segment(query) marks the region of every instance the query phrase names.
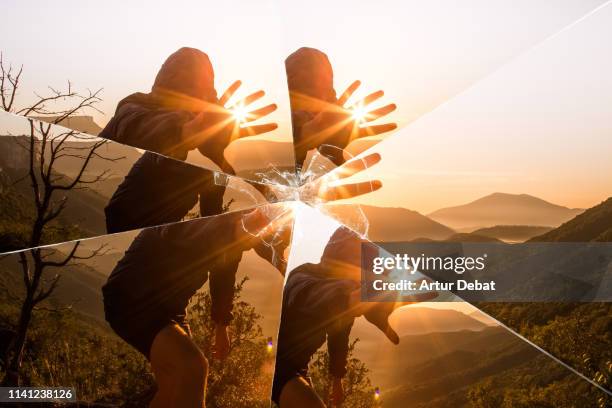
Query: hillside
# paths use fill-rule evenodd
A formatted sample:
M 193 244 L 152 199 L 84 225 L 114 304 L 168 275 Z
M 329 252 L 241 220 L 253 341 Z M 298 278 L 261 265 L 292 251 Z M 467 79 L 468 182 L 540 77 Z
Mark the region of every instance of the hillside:
M 438 309 L 423 307 L 409 307 L 400 309 L 393 313 L 390 320 L 391 324 L 400 336 L 413 335 L 417 335 L 436 332 L 450 332 L 467 330 L 474 331 L 478 331 L 486 328 L 486 325 L 470 316 L 455 310 L 447 309 Z
M 538 357 L 538 351 L 507 332 L 503 336 L 500 332 L 494 342 L 490 333 L 483 334 L 479 341 L 479 348 L 458 348 L 448 353 L 437 357 L 423 363 L 404 368 L 404 370 L 393 370 L 396 377 L 404 379 L 404 383 L 385 392 L 384 407 L 396 408 L 408 406 L 415 407 L 422 407 L 443 406 L 452 407 L 471 406 L 467 403 L 471 398 L 468 390 L 486 378 L 500 376 L 518 367 L 528 367 L 534 363 Z M 532 375 L 537 376 L 537 370 L 533 370 Z M 509 383 L 504 390 L 510 390 Z
M 35 214 L 32 190 L 27 179 L 23 179 L 20 172 L 8 169 L 2 172 L 3 177 L 0 181 L 0 252 L 24 248 L 29 237 L 31 228 L 30 226 Z M 53 220 L 43 236 L 43 243 L 49 244 L 74 239 L 104 234 L 106 231 L 104 209 L 108 200 L 93 190 L 69 190 L 63 194 L 67 199 L 65 208 L 58 218 Z M 55 202 L 59 201 L 62 196 L 58 194 Z
M 593 241 L 608 242 L 612 241 L 612 196 L 598 205 L 585 211 L 579 215 L 555 229 L 539 236 L 532 238 L 530 242 L 582 242 Z
M 455 229 L 461 229 L 490 227 L 498 225 L 517 225 L 550 226 L 555 227 L 571 219 L 583 211 L 582 209 L 573 209 L 553 204 L 541 199 L 525 194 L 519 194 L 494 193 L 466 204 L 437 210 L 427 215 L 429 218 Z
M 507 242 L 522 242 L 550 231 L 554 228 L 541 226 L 521 225 L 496 225 L 496 226 L 478 229 L 471 233 L 498 239 Z
M 483 352 L 494 345 L 502 346 L 516 342 L 516 337 L 499 327 L 490 327 L 480 330 L 442 331 L 400 336 L 400 343 L 396 346 L 386 340 L 382 334 L 378 333 L 377 341 L 370 341 L 354 329 L 352 335 L 360 338 L 355 354 L 367 365 L 377 385 L 389 390 L 407 383 L 409 379 L 414 379 L 413 373 L 416 367 L 429 364 L 442 356 L 459 351 L 473 353 Z M 472 364 L 467 364 L 463 367 L 468 367 Z
M 369 222 L 369 239 L 376 242 L 409 241 L 419 238 L 426 238 L 436 240 L 442 240 L 451 236 L 455 231 L 414 211 L 402 208 L 392 208 L 361 205 L 362 210 Z M 346 222 L 350 225 L 350 218 L 354 216 L 355 212 L 350 210 L 351 205 L 330 205 L 325 207 L 328 212 L 339 220 Z
M 99 148 L 98 152 L 104 157 L 121 158 L 110 162 L 97 157 L 92 158 L 83 177 L 87 181 L 107 171 L 107 178 L 97 183 L 89 184 L 84 188 L 78 188 L 65 191 L 56 191 L 53 198 L 55 205 L 65 196 L 67 200 L 65 208 L 57 219 L 53 221 L 44 238 L 43 243 L 54 243 L 72 239 L 104 234 L 106 231 L 104 210 L 110 197 L 141 155 L 139 151 L 131 147 L 115 143 L 107 143 Z M 32 189 L 28 178 L 29 154 L 22 146 L 29 144 L 29 136 L 0 136 L 0 251 L 5 251 L 23 248 L 35 213 Z M 53 174 L 56 179 L 64 179 L 63 184 L 76 177 L 82 166 L 83 159 L 73 155 L 80 154 L 93 142 L 66 141 L 63 145 L 66 149 L 61 158 L 55 161 Z M 46 163 L 50 161 L 50 156 L 46 155 Z
M 106 169 L 109 173 L 109 179 L 116 180 L 122 180 L 129 172 L 134 164 L 142 155 L 138 150 L 132 147 L 118 143 L 113 142 L 109 142 L 98 148 L 97 152 L 102 156 L 110 158 L 118 158 L 118 160 L 110 161 L 95 157 L 90 162 L 86 171 L 90 174 L 99 174 Z M 69 177 L 74 177 L 82 166 L 82 159 L 66 156 L 56 162 L 55 170 Z M 77 148 L 81 149 L 92 144 L 91 142 L 65 142 L 66 149 Z
M 451 242 L 461 242 L 465 243 L 470 242 L 474 243 L 497 242 L 502 242 L 499 239 L 475 233 L 457 233 L 452 235 L 444 241 Z

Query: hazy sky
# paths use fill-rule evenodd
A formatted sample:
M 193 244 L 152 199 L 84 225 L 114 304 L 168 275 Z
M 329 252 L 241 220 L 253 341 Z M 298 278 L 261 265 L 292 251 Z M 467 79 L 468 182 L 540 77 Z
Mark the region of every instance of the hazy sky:
M 206 52 L 214 65 L 217 89 L 220 93 L 236 79 L 243 80 L 243 92 L 263 89 L 267 91 L 266 103 L 275 102 L 282 108 L 269 117 L 281 123 L 281 128 L 273 136 L 278 140 L 290 141 L 288 99 L 282 53 L 279 43 L 279 18 L 273 2 L 214 2 L 213 6 L 201 1 L 117 1 L 91 2 L 60 0 L 54 2 L 9 0 L 2 3 L 5 18 L 0 28 L 0 33 L 5 40 L 0 47 L 4 52 L 5 60 L 24 65 L 22 96 L 26 99 L 32 97 L 32 90 L 44 91 L 49 84 L 60 88 L 69 78 L 77 89 L 89 88 L 93 89 L 104 88 L 102 108 L 106 115 L 95 115 L 95 120 L 102 126 L 110 119 L 118 101 L 133 92 L 140 91 L 148 92 L 159 68 L 167 56 L 182 46 L 196 47 Z
M 383 179 L 383 189 L 358 200 L 383 206 L 400 205 L 426 213 L 441 207 L 465 203 L 495 191 L 532 194 L 553 202 L 571 207 L 590 207 L 612 195 L 612 76 L 612 57 L 609 41 L 612 36 L 612 5 L 607 5 L 569 28 L 538 45 L 438 108 L 402 129 L 372 149 L 381 153 L 383 160 L 368 176 Z
M 341 90 L 354 79 L 362 79 L 365 90 L 385 89 L 385 100 L 397 103 L 398 109 L 392 118 L 404 127 L 378 148 L 385 155 L 378 172 L 385 183 L 383 190 L 363 200 L 380 205 L 403 206 L 425 212 L 474 199 L 494 191 L 527 192 L 567 206 L 589 207 L 611 193 L 607 189 L 610 166 L 603 158 L 610 151 L 609 130 L 611 84 L 609 75 L 612 56 L 604 41 L 610 38 L 611 11 L 609 6 L 556 37 L 545 40 L 602 4 L 603 0 L 493 1 L 484 0 L 450 1 L 307 1 L 229 1 L 225 2 L 175 1 L 87 2 L 60 0 L 54 2 L 6 0 L 2 3 L 6 16 L 0 29 L 5 60 L 26 66 L 20 96 L 27 100 L 35 90 L 42 92 L 48 84 L 59 88 L 70 78 L 77 89 L 104 87 L 102 110 L 107 114 L 94 117 L 103 126 L 119 100 L 132 92 L 148 90 L 162 61 L 183 44 L 207 51 L 215 67 L 219 91 L 236 79 L 243 79 L 245 91 L 263 87 L 268 93 L 265 102 L 277 102 L 281 108 L 270 118 L 280 123 L 280 128 L 268 137 L 289 142 L 291 137 L 283 58 L 301 46 L 314 46 L 328 53 L 334 67 L 337 89 Z

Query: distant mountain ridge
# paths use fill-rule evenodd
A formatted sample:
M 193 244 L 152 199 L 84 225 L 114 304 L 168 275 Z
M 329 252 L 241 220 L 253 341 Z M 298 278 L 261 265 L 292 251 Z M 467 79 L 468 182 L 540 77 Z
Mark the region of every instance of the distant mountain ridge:
M 612 196 L 598 205 L 587 210 L 553 230 L 539 236 L 532 238 L 529 242 L 586 242 L 590 241 L 607 242 L 612 242 Z
M 419 238 L 423 238 L 435 240 L 442 240 L 447 238 L 454 234 L 454 231 L 446 226 L 427 217 L 417 212 L 403 208 L 381 207 L 366 205 L 360 205 L 363 212 L 369 223 L 369 231 L 368 236 L 370 240 L 381 242 L 404 241 L 410 241 Z M 351 218 L 356 217 L 354 212 L 349 209 L 355 205 L 330 205 L 325 208 L 328 211 L 339 220 L 351 225 Z
M 466 330 L 477 331 L 483 330 L 487 327 L 484 323 L 473 317 L 464 313 L 450 309 L 440 309 L 424 307 L 410 307 L 397 310 L 390 318 L 390 322 L 400 337 L 408 335 L 416 335 L 435 332 L 449 332 Z
M 508 242 L 523 242 L 533 237 L 543 234 L 552 230 L 552 227 L 525 225 L 495 225 L 497 226 L 482 228 L 474 231 L 470 233 L 493 238 Z
M 555 227 L 569 220 L 584 211 L 583 209 L 574 209 L 554 204 L 527 194 L 494 193 L 463 205 L 443 208 L 426 215 L 431 219 L 455 229 L 480 228 L 501 225 L 523 225 Z

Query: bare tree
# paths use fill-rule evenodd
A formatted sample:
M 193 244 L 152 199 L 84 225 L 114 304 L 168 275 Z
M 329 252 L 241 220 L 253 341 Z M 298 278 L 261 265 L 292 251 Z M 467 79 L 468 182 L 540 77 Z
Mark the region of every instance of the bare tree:
M 51 123 L 56 124 L 84 110 L 96 109 L 95 104 L 100 101 L 99 94 L 101 90 L 83 96 L 74 91 L 69 83 L 66 91 L 57 91 L 51 88 L 51 94 L 45 97 L 37 95 L 38 99 L 33 105 L 19 109 L 14 106 L 22 70 L 22 66 L 15 74 L 10 65 L 7 69 L 0 54 L 0 98 L 3 110 L 26 116 L 30 114 L 54 115 L 49 124 L 29 119 L 30 135 L 22 145 L 29 157 L 29 166 L 24 178 L 28 178 L 32 189 L 35 212 L 31 226 L 28 249 L 18 254 L 23 280 L 24 295 L 20 302 L 19 318 L 15 326 L 15 333 L 4 357 L 6 372 L 3 385 L 20 385 L 21 375 L 20 371 L 29 328 L 35 311 L 39 304 L 49 298 L 57 286 L 61 275 L 57 273 L 51 277 L 46 276 L 46 271 L 61 268 L 105 253 L 105 247 L 101 246 L 84 254 L 79 252 L 79 242 L 72 244 L 67 252 L 63 253 L 54 248 L 42 247 L 45 231 L 51 228 L 50 223 L 57 219 L 65 209 L 68 199 L 66 193 L 71 190 L 82 189 L 106 179 L 109 175 L 109 170 L 102 170 L 92 175 L 89 168 L 94 159 L 112 162 L 124 157 L 108 157 L 101 153 L 101 149 L 108 141 L 74 131 L 55 127 Z M 78 159 L 79 165 L 75 176 L 69 178 L 57 171 L 57 164 L 64 158 Z M 63 102 L 64 106 L 58 109 L 53 106 L 57 102 Z
M 26 116 L 35 115 L 39 115 L 52 117 L 49 123 L 57 124 L 72 116 L 88 110 L 92 110 L 102 113 L 96 106 L 101 100 L 100 96 L 102 88 L 95 91 L 87 90 L 87 94 L 81 94 L 75 91 L 69 80 L 65 90 L 59 90 L 49 86 L 49 94 L 45 96 L 34 92 L 36 99 L 32 104 L 21 107 L 16 106 L 18 90 L 21 84 L 21 77 L 23 73 L 23 65 L 16 71 L 11 64 L 7 66 L 3 59 L 3 55 L 0 51 L 0 100 L 4 111 Z

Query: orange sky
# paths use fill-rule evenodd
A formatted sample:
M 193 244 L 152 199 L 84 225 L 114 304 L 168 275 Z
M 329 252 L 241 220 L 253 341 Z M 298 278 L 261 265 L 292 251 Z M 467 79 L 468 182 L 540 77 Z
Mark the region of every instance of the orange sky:
M 19 33 L 19 41 L 9 41 L 1 46 L 6 60 L 25 64 L 21 97 L 24 101 L 51 85 L 59 87 L 69 78 L 77 89 L 104 87 L 102 109 L 106 114 L 94 114 L 97 123 L 105 124 L 118 101 L 131 92 L 148 90 L 163 59 L 180 46 L 190 45 L 208 52 L 214 64 L 219 91 L 236 79 L 244 80 L 244 91 L 264 88 L 269 94 L 262 103 L 276 102 L 280 108 L 270 118 L 281 125 L 267 138 L 290 142 L 291 136 L 283 58 L 300 46 L 315 46 L 328 53 L 334 67 L 337 89 L 342 89 L 354 79 L 362 79 L 364 92 L 383 88 L 387 94 L 383 102 L 395 102 L 399 108 L 390 118 L 404 128 L 376 148 L 384 157 L 374 174 L 384 181 L 384 189 L 361 200 L 377 205 L 406 207 L 427 213 L 440 207 L 464 203 L 495 191 L 532 194 L 569 207 L 590 207 L 610 195 L 612 127 L 612 59 L 607 42 L 612 33 L 612 8 L 597 0 L 487 2 L 483 0 L 426 2 L 381 0 L 374 5 L 347 1 L 334 2 L 314 0 L 304 3 L 273 1 L 204 4 L 198 1 L 156 2 L 110 2 L 91 4 L 68 0 L 38 4 L 9 0 L 2 5 L 12 15 L 0 28 L 4 39 Z M 65 17 L 67 8 L 74 24 L 55 24 Z

